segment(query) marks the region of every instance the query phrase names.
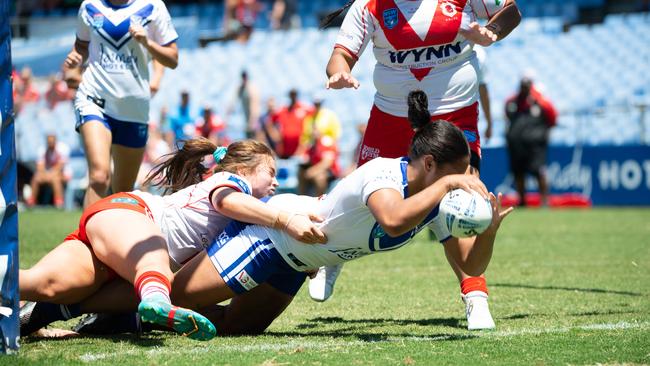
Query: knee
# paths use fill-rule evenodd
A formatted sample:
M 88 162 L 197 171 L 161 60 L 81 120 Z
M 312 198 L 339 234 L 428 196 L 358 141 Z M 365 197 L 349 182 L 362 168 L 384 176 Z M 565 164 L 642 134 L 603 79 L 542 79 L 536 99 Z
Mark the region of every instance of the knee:
M 89 185 L 96 190 L 101 191 L 107 191 L 110 180 L 110 174 L 109 169 L 99 168 L 97 169 L 92 169 L 89 173 Z
M 62 294 L 63 286 L 54 276 L 43 275 L 38 277 L 39 278 L 38 285 L 33 289 L 32 293 L 34 298 L 29 300 L 37 301 L 52 302 L 57 302 Z

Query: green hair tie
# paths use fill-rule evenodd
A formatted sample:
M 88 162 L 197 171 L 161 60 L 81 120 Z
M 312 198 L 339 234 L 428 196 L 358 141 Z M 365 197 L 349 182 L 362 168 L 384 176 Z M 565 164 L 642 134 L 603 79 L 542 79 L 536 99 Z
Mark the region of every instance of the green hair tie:
M 217 164 L 224 158 L 227 152 L 227 148 L 225 147 L 219 146 L 213 153 L 213 155 L 214 159 Z

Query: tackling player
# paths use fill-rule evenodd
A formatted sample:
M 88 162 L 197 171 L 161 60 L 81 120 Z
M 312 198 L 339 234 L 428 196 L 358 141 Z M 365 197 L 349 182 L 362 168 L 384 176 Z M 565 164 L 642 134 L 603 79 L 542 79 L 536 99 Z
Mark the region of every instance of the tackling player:
M 257 199 L 274 193 L 278 184 L 275 178 L 275 164 L 272 151 L 262 143 L 250 140 L 232 143 L 228 148 L 217 148 L 208 140 L 201 138 L 187 141 L 171 158 L 158 165 L 150 179 L 165 175 L 162 182 L 154 181 L 175 192 L 167 196 L 156 196 L 140 191 L 111 195 L 88 207 L 82 215 L 78 229 L 30 269 L 20 271 L 20 294 L 22 300 L 41 301 L 21 311 L 21 332 L 25 335 L 55 320 L 71 318 L 80 315 L 78 302 L 90 296 L 107 282 L 119 276 L 133 284 L 141 300 L 138 309 L 143 319 L 155 322 L 173 320 L 175 330 L 194 338 L 208 339 L 214 336 L 214 328 L 210 322 L 197 313 L 172 306 L 169 297 L 171 286 L 172 272 L 207 246 L 210 240 L 221 233 L 231 218 L 287 230 L 290 236 L 309 243 L 324 242 L 325 238 L 320 230 L 305 216 L 297 216 L 265 204 Z M 218 164 L 215 174 L 203 181 L 207 169 L 202 165 L 203 157 L 214 152 Z M 199 331 L 191 333 L 197 326 Z M 72 305 L 61 306 L 52 303 Z

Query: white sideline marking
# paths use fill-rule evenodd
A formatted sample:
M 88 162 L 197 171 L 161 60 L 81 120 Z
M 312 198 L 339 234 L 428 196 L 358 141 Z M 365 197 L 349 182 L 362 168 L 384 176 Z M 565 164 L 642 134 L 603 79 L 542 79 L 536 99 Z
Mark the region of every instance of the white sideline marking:
M 434 336 L 390 337 L 386 339 L 374 341 L 359 341 L 328 340 L 310 341 L 302 339 L 292 340 L 281 344 L 243 345 L 221 345 L 214 343 L 208 346 L 190 348 L 180 351 L 171 347 L 155 347 L 143 352 L 148 356 L 187 354 L 198 354 L 210 352 L 237 351 L 241 352 L 254 351 L 280 351 L 302 349 L 329 349 L 353 346 L 361 346 L 376 343 L 395 343 L 407 341 L 420 342 L 442 341 L 458 337 L 476 338 L 489 338 L 512 337 L 535 334 L 542 334 L 565 333 L 575 330 L 592 331 L 638 329 L 650 329 L 650 322 L 620 322 L 614 323 L 589 324 L 570 327 L 544 328 L 534 329 L 523 329 L 508 331 L 496 331 L 461 333 L 450 335 Z M 79 359 L 86 363 L 129 355 L 136 355 L 144 353 L 139 349 L 131 349 L 120 352 L 100 353 L 88 353 L 81 355 Z

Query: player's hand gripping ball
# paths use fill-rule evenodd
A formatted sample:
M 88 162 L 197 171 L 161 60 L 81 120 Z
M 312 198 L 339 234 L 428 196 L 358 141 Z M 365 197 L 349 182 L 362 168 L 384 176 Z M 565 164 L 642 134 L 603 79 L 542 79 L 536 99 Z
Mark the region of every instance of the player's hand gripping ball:
M 445 194 L 440 204 L 440 214 L 444 215 L 447 226 L 452 236 L 459 238 L 470 237 L 480 234 L 488 228 L 492 220 L 492 210 L 490 201 L 474 191 L 470 193 L 462 189 L 454 189 Z

